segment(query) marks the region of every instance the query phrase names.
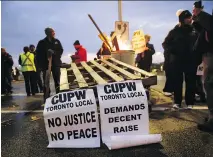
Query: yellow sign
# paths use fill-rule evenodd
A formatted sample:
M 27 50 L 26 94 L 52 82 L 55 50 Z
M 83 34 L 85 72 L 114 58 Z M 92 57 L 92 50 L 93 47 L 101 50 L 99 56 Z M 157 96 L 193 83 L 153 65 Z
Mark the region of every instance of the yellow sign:
M 110 51 L 112 47 L 112 46 L 111 38 L 109 37 L 104 33 L 103 34 L 104 36 L 108 42 L 110 44 L 111 48 L 110 48 L 104 39 L 101 34 L 98 35 L 99 37 L 105 44 L 109 49 Z
M 142 30 L 136 30 L 133 34 L 132 43 L 132 47 L 136 54 L 139 53 L 143 52 L 145 47 L 146 47 L 146 44 L 144 34 Z

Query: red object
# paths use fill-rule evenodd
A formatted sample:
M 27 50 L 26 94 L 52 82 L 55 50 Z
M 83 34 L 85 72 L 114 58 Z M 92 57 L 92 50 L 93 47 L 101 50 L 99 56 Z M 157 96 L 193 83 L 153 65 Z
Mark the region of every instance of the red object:
M 81 46 L 83 45 L 74 45 L 75 49 L 76 47 L 77 52 L 75 53 L 76 54 L 71 57 L 73 58 L 75 63 L 79 63 L 83 61 L 87 62 L 87 53 L 86 49 Z

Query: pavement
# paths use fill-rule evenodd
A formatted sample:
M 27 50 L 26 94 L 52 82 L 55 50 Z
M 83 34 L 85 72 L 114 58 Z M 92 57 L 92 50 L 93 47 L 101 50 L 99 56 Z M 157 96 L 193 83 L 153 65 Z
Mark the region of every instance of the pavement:
M 1 119 L 2 117 L 1 125 L 2 139 L 1 137 L 2 146 L 1 152 L 3 157 L 79 157 L 94 157 L 98 156 L 107 157 L 131 157 L 129 156 L 138 157 L 209 157 L 213 157 L 213 133 L 202 132 L 197 129 L 197 124 L 202 123 L 208 112 L 207 108 L 205 104 L 198 104 L 191 110 L 181 110 L 177 111 L 172 109 L 172 98 L 164 97 L 161 91 L 165 81 L 165 77 L 161 76 L 158 79 L 158 86 L 153 86 L 152 93 L 152 97 L 156 97 L 154 101 L 158 103 L 153 106 L 153 111 L 150 115 L 150 133 L 162 134 L 162 142 L 158 144 L 153 144 L 144 146 L 140 146 L 110 151 L 104 144 L 101 148 L 87 149 L 47 149 L 48 142 L 43 117 L 42 96 L 41 94 L 29 97 L 26 96 L 23 82 L 13 82 L 14 93 L 10 96 L 1 96 Z M 54 85 L 51 86 L 51 91 L 53 91 Z

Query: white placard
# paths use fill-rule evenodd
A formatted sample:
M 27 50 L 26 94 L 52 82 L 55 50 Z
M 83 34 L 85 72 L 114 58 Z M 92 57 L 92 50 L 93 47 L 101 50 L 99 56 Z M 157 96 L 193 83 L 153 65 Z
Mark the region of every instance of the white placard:
M 197 70 L 197 75 L 202 76 L 204 73 L 204 66 L 202 62 L 198 67 Z
M 129 22 L 121 21 L 116 21 L 115 24 L 115 30 L 117 37 L 123 41 L 125 41 L 129 40 Z
M 146 93 L 141 81 L 142 80 L 136 80 L 132 81 L 128 81 L 112 83 L 105 85 L 97 85 L 98 96 L 100 108 L 101 124 L 102 140 L 109 148 L 110 146 L 111 136 L 134 135 L 140 135 L 144 134 L 145 135 L 149 134 L 149 124 L 148 109 L 148 105 Z
M 162 141 L 162 137 L 161 134 L 150 134 L 148 135 L 134 135 L 118 136 L 111 136 L 111 139 L 110 144 L 111 144 L 109 148 L 110 150 L 115 149 L 125 148 L 130 147 L 141 145 L 146 145 L 156 143 L 158 143 Z
M 94 93 L 92 89 L 85 89 L 83 90 L 78 90 L 60 93 L 53 96 L 47 99 L 44 109 L 44 116 L 45 126 L 49 142 L 48 148 L 87 148 L 100 147 L 100 137 L 99 124 L 97 112 L 97 107 L 95 98 Z

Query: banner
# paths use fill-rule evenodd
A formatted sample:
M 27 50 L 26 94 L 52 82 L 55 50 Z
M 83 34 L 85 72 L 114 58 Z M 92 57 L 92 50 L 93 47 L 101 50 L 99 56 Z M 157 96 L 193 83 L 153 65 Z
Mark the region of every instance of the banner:
M 91 89 L 85 89 L 83 90 L 78 90 L 60 93 L 53 96 L 47 99 L 44 109 L 44 116 L 45 126 L 48 137 L 49 143 L 48 148 L 87 148 L 100 147 L 100 138 L 99 123 L 98 119 L 96 102 L 93 90 Z
M 161 134 L 151 134 L 147 135 L 134 135 L 118 136 L 111 136 L 110 141 L 111 139 L 110 143 L 111 145 L 109 147 L 110 150 L 115 149 L 125 148 L 135 146 L 141 145 L 145 145 L 154 143 L 158 143 L 162 141 L 162 137 Z
M 149 135 L 149 124 L 148 109 L 148 105 L 146 93 L 141 80 L 133 80 L 135 81 L 130 81 L 111 83 L 104 85 L 97 85 L 98 96 L 100 108 L 101 123 L 102 141 L 110 148 L 111 144 L 111 136 L 138 135 Z
M 133 33 L 132 42 L 132 47 L 136 54 L 143 52 L 143 51 L 146 46 L 146 44 L 144 34 L 142 30 L 138 30 Z

